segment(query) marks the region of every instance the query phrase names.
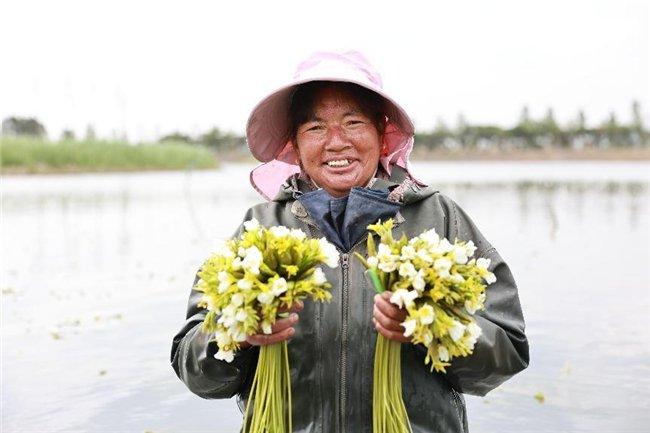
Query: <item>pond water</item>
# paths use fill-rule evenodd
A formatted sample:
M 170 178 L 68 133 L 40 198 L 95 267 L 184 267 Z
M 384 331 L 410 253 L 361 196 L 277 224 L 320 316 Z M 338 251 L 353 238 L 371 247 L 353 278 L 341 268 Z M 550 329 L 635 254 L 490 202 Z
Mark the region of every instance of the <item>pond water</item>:
M 249 206 L 261 201 L 247 182 L 250 164 L 228 164 L 216 171 L 62 175 L 2 177 L 2 282 L 2 432 L 237 432 L 241 416 L 233 400 L 203 400 L 189 392 L 173 373 L 169 363 L 170 340 L 183 323 L 187 297 L 195 272 L 217 239 L 231 236 Z M 458 202 L 509 264 L 519 288 L 531 353 L 530 367 L 483 398 L 467 397 L 470 432 L 642 432 L 650 425 L 650 163 L 644 162 L 528 162 L 484 163 L 415 163 L 414 170 L 417 176 Z

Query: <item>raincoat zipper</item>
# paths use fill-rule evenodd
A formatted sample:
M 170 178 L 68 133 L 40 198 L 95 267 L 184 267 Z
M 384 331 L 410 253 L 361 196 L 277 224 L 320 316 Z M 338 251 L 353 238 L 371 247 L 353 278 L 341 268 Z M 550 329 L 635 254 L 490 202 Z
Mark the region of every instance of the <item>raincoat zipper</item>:
M 341 307 L 342 313 L 341 340 L 341 356 L 340 369 L 341 373 L 340 380 L 340 432 L 345 432 L 345 415 L 347 392 L 346 385 L 347 379 L 346 375 L 347 363 L 347 337 L 349 298 L 348 288 L 349 280 L 349 253 L 343 253 L 341 256 L 341 265 L 343 273 L 342 296 L 342 303 Z
M 336 247 L 340 254 L 341 267 L 343 272 L 342 297 L 341 307 L 342 317 L 340 355 L 340 372 L 341 370 L 339 401 L 340 408 L 339 413 L 339 433 L 346 433 L 345 415 L 347 392 L 346 386 L 347 382 L 346 372 L 347 362 L 347 333 L 348 321 L 349 299 L 348 287 L 349 281 L 349 257 L 356 247 L 367 240 L 368 232 L 366 232 L 364 236 L 352 246 L 348 253 L 342 251 L 340 248 Z M 313 237 L 313 232 L 323 235 L 317 225 L 309 220 L 302 220 L 307 224 L 308 230 Z M 402 223 L 397 219 L 393 228 L 394 229 Z

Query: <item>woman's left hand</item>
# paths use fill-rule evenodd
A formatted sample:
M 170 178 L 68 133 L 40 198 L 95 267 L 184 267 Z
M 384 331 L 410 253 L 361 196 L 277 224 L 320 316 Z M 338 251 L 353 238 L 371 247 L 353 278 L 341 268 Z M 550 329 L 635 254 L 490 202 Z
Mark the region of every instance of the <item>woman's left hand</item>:
M 403 336 L 404 329 L 401 323 L 405 321 L 407 314 L 406 309 L 398 307 L 390 302 L 391 292 L 386 291 L 381 294 L 377 294 L 374 298 L 373 321 L 376 330 L 383 335 L 387 339 L 403 343 L 410 342 L 412 338 Z

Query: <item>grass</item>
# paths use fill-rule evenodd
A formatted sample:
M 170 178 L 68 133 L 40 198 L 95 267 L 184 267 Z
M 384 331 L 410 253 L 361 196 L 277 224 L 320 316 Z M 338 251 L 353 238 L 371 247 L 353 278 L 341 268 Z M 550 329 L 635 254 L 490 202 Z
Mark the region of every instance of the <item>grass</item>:
M 160 170 L 197 169 L 213 168 L 217 166 L 217 162 L 213 154 L 204 147 L 179 143 L 147 144 L 132 145 L 124 142 L 95 140 L 50 142 L 35 138 L 23 137 L 0 137 L 0 166 L 5 173 L 43 173 Z

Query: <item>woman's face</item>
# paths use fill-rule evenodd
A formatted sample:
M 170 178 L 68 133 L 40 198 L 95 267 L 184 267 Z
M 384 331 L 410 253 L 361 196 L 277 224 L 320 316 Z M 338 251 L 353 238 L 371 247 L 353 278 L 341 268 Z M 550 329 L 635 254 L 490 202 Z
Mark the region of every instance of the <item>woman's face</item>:
M 311 118 L 298 127 L 296 135 L 296 147 L 303 169 L 316 184 L 335 197 L 341 197 L 347 195 L 352 187 L 365 185 L 374 174 L 379 161 L 382 138 L 371 119 L 363 114 L 352 96 L 339 88 L 332 86 L 320 90 L 316 96 Z

